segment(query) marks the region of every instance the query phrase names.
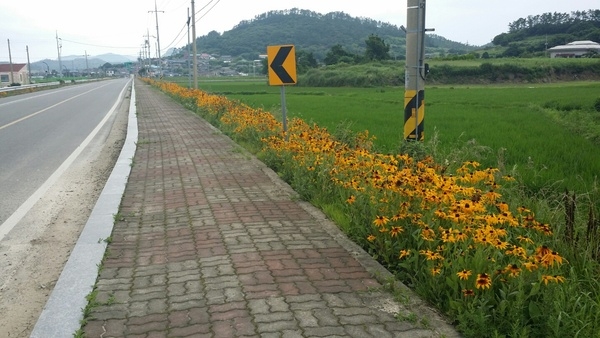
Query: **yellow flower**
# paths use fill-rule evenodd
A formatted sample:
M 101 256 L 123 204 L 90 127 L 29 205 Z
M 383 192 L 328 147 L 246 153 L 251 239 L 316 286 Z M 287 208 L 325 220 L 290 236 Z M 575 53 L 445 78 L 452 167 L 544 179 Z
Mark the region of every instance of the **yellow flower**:
M 491 189 L 484 195 L 486 200 L 490 202 L 495 202 L 499 197 L 500 199 L 501 195 L 493 190 Z
M 349 204 L 353 204 L 356 200 L 356 197 L 353 195 L 352 195 L 345 201 Z
M 463 269 L 463 270 L 458 272 L 457 275 L 458 276 L 460 280 L 467 280 L 472 273 L 470 270 Z
M 435 238 L 435 232 L 427 226 L 426 226 L 422 229 L 421 234 L 421 236 L 424 240 L 431 241 Z
M 518 236 L 517 239 L 518 240 L 521 242 L 523 242 L 533 244 L 533 240 L 526 236 Z
M 522 264 L 527 270 L 531 272 L 537 269 L 538 267 L 536 263 L 532 262 L 526 262 Z
M 434 276 L 441 274 L 441 268 L 437 267 L 435 267 L 431 269 L 431 274 Z
M 496 204 L 497 208 L 502 212 L 508 212 L 509 208 L 508 204 L 504 202 L 503 202 Z
M 487 274 L 483 273 L 484 274 L 478 274 L 476 281 L 476 288 L 479 289 L 485 289 L 490 288 L 492 283 L 491 279 Z
M 394 215 L 391 219 L 393 221 L 397 221 L 403 219 L 407 217 L 407 214 L 402 213 L 398 213 Z
M 394 237 L 403 232 L 405 230 L 401 227 L 397 226 L 393 226 L 391 229 L 390 233 L 391 237 Z
M 468 237 L 465 233 L 461 232 L 458 232 L 455 237 L 457 241 L 465 241 Z
M 403 250 L 405 249 L 401 250 L 400 251 L 398 259 L 401 259 L 410 255 L 410 250 Z
M 558 265 L 562 265 L 563 259 L 557 252 L 553 251 L 552 252 L 543 256 L 541 260 L 541 264 L 546 267 L 553 266 L 554 266 L 554 263 L 557 263 Z
M 474 296 L 474 291 L 471 289 L 464 289 L 462 290 L 463 296 L 467 297 L 470 296 Z
M 441 234 L 441 238 L 444 243 L 449 242 L 451 243 L 456 242 L 457 239 L 456 238 L 453 231 L 450 229 L 444 229 L 440 227 L 439 230 Z
M 495 240 L 495 243 L 493 244 L 495 248 L 502 250 L 506 249 L 508 247 L 508 243 L 500 240 Z
M 376 238 L 375 236 L 371 234 L 371 235 L 368 236 L 367 239 L 369 242 L 373 242 Z
M 426 260 L 441 260 L 444 258 L 439 253 L 431 251 L 432 250 L 422 250 L 421 249 L 420 254 L 426 257 Z
M 521 269 L 515 264 L 510 264 L 506 267 L 506 271 L 510 272 L 509 273 L 509 276 L 513 277 L 517 277 L 520 273 Z
M 542 275 L 542 281 L 546 286 L 549 282 L 554 281 L 554 277 L 549 275 Z
M 388 223 L 389 221 L 389 219 L 385 216 L 377 216 L 373 223 L 374 224 L 379 227 L 380 226 L 382 226 Z

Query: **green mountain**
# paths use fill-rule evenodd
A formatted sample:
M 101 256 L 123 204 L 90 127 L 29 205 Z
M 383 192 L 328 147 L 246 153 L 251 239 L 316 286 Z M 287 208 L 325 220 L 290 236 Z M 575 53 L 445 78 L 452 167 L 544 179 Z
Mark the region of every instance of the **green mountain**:
M 289 10 L 273 11 L 261 14 L 250 20 L 241 22 L 232 29 L 221 34 L 215 31 L 201 37 L 197 38 L 198 52 L 220 55 L 229 55 L 233 57 L 242 57 L 250 60 L 257 59 L 259 54 L 265 54 L 267 46 L 271 45 L 294 44 L 298 50 L 313 53 L 315 58 L 322 61 L 329 50 L 336 45 L 341 45 L 348 53 L 363 54 L 366 49 L 365 41 L 373 34 L 381 38 L 390 46 L 390 55 L 394 58 L 403 59 L 405 55 L 405 33 L 398 26 L 366 18 L 356 18 L 342 12 L 334 12 L 322 14 L 307 10 L 294 8 Z M 427 52 L 465 53 L 476 48 L 452 41 L 437 35 L 428 35 L 426 42 Z

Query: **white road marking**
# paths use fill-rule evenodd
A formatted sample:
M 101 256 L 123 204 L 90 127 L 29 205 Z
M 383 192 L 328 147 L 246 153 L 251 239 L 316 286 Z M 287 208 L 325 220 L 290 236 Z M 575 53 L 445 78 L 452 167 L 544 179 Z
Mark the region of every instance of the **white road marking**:
M 128 81 L 120 93 L 112 107 L 103 119 L 87 137 L 44 183 L 4 222 L 0 226 L 0 241 L 12 230 L 35 204 L 72 164 L 81 153 L 91 142 L 115 111 L 131 81 Z M 32 115 L 26 117 L 11 123 L 12 124 L 16 123 L 23 119 L 31 117 Z M 82 93 L 70 99 L 60 102 L 62 103 L 84 94 Z M 33 114 L 38 114 L 52 107 L 50 107 Z M 10 125 L 1 126 L 0 129 Z M 55 106 L 61 103 L 57 103 Z
M 1 130 L 8 127 L 13 125 L 30 118 L 46 111 L 59 105 L 91 92 L 98 89 L 102 88 L 104 86 L 101 86 L 82 93 L 74 96 L 70 98 L 57 103 L 51 106 L 45 108 L 39 111 L 33 113 L 29 115 L 23 117 L 0 127 L 0 131 Z

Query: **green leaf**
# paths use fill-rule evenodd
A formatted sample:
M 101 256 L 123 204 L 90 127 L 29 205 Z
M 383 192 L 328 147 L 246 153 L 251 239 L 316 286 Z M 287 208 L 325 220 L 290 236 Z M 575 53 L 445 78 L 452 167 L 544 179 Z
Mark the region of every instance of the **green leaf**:
M 529 305 L 529 314 L 531 318 L 537 318 L 541 316 L 542 314 L 541 310 L 538 304 L 534 302 L 530 302 Z

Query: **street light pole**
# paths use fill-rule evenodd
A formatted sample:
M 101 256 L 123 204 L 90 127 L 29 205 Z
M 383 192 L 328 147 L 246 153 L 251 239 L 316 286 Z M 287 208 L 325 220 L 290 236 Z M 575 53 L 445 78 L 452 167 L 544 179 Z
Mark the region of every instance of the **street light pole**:
M 47 69 L 46 74 L 47 72 L 47 76 L 48 76 L 50 75 L 49 66 L 45 61 L 42 61 L 42 63 L 44 63 L 46 65 Z

